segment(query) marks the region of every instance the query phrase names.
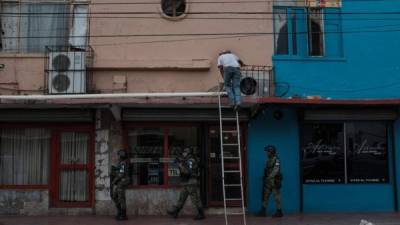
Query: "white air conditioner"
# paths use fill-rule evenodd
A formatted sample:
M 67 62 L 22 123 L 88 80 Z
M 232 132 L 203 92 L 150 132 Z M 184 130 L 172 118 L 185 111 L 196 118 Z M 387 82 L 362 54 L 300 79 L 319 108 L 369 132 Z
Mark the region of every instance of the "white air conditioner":
M 271 73 L 267 71 L 263 72 L 265 73 L 256 74 L 251 71 L 242 71 L 242 79 L 244 79 L 248 77 L 253 78 L 256 82 L 255 93 L 249 96 L 262 97 L 269 97 L 274 95 L 273 90 L 273 85 L 271 85 L 273 82 L 273 78 Z M 247 96 L 243 94 L 242 92 L 242 96 Z
M 49 94 L 71 94 L 86 93 L 86 68 L 85 51 L 72 51 L 70 52 L 50 52 L 49 54 L 48 67 L 49 71 L 48 82 L 48 86 Z

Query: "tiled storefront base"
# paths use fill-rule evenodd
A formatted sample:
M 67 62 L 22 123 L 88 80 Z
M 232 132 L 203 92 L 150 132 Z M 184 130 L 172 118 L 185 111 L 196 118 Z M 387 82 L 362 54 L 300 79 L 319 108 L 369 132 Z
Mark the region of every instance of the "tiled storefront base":
M 49 196 L 48 191 L 40 190 L 0 190 L 0 215 L 44 215 L 48 214 L 49 202 Z
M 90 215 L 94 214 L 99 215 L 112 215 L 116 212 L 114 204 L 111 200 L 97 200 L 95 203 L 93 208 L 53 208 L 49 207 L 49 196 L 47 190 L 0 190 L 0 215 Z M 165 215 L 168 208 L 172 207 L 175 202 L 177 201 L 179 193 L 179 189 L 132 189 L 127 191 L 127 204 L 128 208 L 127 213 L 130 215 Z M 181 213 L 184 214 L 192 214 L 196 211 L 191 206 L 190 197 Z

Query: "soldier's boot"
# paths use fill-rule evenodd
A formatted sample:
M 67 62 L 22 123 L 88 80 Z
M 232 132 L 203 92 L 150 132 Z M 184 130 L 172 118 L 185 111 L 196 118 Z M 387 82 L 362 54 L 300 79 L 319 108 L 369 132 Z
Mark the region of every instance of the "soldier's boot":
M 276 210 L 275 214 L 272 215 L 273 218 L 276 218 L 283 217 L 283 214 L 281 209 L 277 209 L 277 212 Z
M 197 209 L 198 213 L 196 216 L 197 217 L 192 218 L 195 220 L 201 220 L 205 219 L 205 217 L 204 210 L 201 208 L 199 208 Z
M 175 207 L 173 207 L 175 208 L 171 210 L 167 210 L 167 214 L 173 218 L 176 219 L 178 216 L 180 209 Z
M 257 214 L 257 216 L 261 217 L 265 217 L 266 215 L 266 209 L 263 205 L 260 210 Z
M 117 206 L 117 213 L 115 217 L 116 220 L 118 220 L 118 219 L 121 215 L 121 210 L 120 206 Z
M 120 215 L 117 219 L 118 221 L 127 220 L 128 219 L 126 213 L 126 209 L 122 209 L 119 211 L 121 211 Z

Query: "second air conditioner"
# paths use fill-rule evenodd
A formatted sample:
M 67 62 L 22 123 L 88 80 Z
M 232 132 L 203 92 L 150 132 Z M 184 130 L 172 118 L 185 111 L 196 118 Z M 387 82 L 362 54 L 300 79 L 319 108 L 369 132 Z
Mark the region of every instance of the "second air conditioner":
M 48 90 L 49 94 L 77 94 L 86 93 L 86 68 L 85 51 L 69 51 L 67 52 L 50 52 L 48 62 Z

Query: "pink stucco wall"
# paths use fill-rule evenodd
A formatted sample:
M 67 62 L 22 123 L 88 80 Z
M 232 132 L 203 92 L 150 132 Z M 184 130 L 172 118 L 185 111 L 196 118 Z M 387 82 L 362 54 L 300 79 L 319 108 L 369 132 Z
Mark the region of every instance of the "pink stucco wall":
M 216 36 L 153 36 L 137 37 L 133 36 L 125 37 L 97 37 L 103 35 L 121 35 L 219 33 L 236 33 L 273 32 L 271 14 L 257 15 L 217 14 L 200 15 L 189 13 L 200 12 L 271 12 L 272 8 L 270 0 L 262 3 L 247 2 L 244 0 L 240 3 L 189 3 L 189 12 L 184 19 L 175 21 L 164 18 L 160 12 L 160 4 L 113 4 L 109 5 L 95 4 L 105 0 L 92 0 L 90 7 L 92 13 L 128 12 L 131 14 L 92 14 L 90 21 L 90 38 L 89 43 L 94 49 L 93 80 L 93 85 L 98 92 L 159 92 L 206 91 L 217 85 L 220 78 L 216 65 L 217 56 L 221 50 L 230 49 L 240 57 L 246 64 L 263 65 L 271 65 L 271 58 L 273 51 L 273 35 L 268 35 L 216 38 Z M 5 64 L 5 68 L 0 71 L 0 94 L 40 93 L 44 85 L 44 55 L 13 55 L 0 53 L 0 63 Z M 227 17 L 232 19 L 197 19 L 201 18 Z M 233 19 L 240 17 L 260 18 L 258 19 Z M 132 0 L 128 3 L 145 2 L 142 0 Z M 137 14 L 133 12 L 151 12 L 151 14 Z M 12 91 L 12 89 L 27 90 L 24 92 Z M 153 17 L 149 19 L 125 17 Z M 114 18 L 120 16 L 126 18 Z

